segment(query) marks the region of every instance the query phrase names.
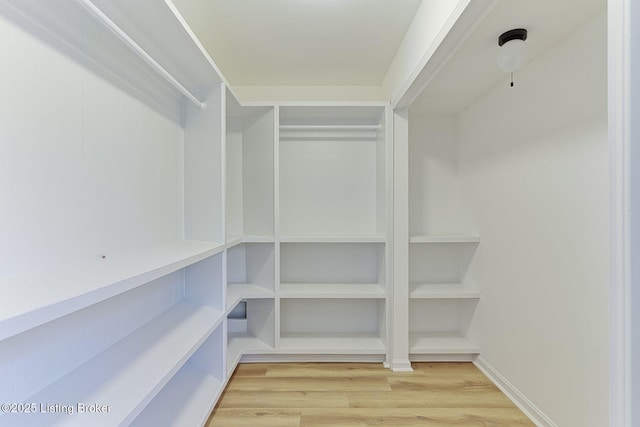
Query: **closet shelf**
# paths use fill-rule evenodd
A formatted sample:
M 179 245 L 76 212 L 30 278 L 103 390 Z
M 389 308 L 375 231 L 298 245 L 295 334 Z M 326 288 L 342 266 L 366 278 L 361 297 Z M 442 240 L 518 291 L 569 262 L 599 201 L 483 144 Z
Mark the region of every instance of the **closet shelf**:
M 171 94 L 173 101 L 187 99 L 200 105 L 214 87 L 224 81 L 221 72 L 170 0 L 153 2 L 120 0 L 81 0 L 58 2 L 46 0 L 2 0 L 2 3 L 30 22 L 24 26 L 28 28 L 34 24 L 48 33 L 47 39 L 57 48 L 72 51 L 75 58 L 119 83 L 124 82 L 136 91 L 145 95 L 150 100 L 166 103 L 158 93 Z
M 383 354 L 387 351 L 381 337 L 376 334 L 354 333 L 349 333 L 337 334 L 339 333 L 313 334 L 306 333 L 304 334 L 282 334 L 280 341 L 279 352 L 282 354 Z
M 274 291 L 254 284 L 236 283 L 228 284 L 227 289 L 227 301 L 226 305 L 227 313 L 231 312 L 233 309 L 241 300 L 248 299 L 275 298 Z
M 351 236 L 329 235 L 310 235 L 306 236 L 300 235 L 286 235 L 279 238 L 280 242 L 283 243 L 382 243 L 386 242 L 386 237 L 382 235 L 360 235 L 362 236 L 355 235 Z
M 481 352 L 479 346 L 469 339 L 455 332 L 410 332 L 410 354 L 477 354 Z
M 477 288 L 467 285 L 456 283 L 433 284 L 431 283 L 412 283 L 410 286 L 410 297 L 414 299 L 480 299 L 480 292 Z
M 342 284 L 338 283 L 281 283 L 280 288 L 280 298 L 302 299 L 305 298 L 334 298 L 357 299 L 365 298 L 378 299 L 382 299 L 386 298 L 386 293 L 382 284 L 378 283 L 346 283 Z
M 181 369 L 135 420 L 131 425 L 135 427 L 161 426 L 179 427 L 204 425 L 210 414 L 216 401 L 222 393 L 224 386 L 223 382 L 197 368 L 188 362 Z
M 41 413 L 26 417 L 20 413 L 20 425 L 27 426 L 33 425 L 98 426 L 128 425 L 169 381 L 190 357 L 224 319 L 223 313 L 208 307 L 182 302 L 112 346 L 96 357 L 30 398 L 27 402 L 44 403 L 58 403 L 62 405 L 76 405 L 81 402 L 111 406 L 109 412 L 97 414 L 75 414 L 68 416 L 58 413 Z
M 479 235 L 473 234 L 458 234 L 454 233 L 452 234 L 446 234 L 424 235 L 417 235 L 410 238 L 410 243 L 479 243 L 480 239 Z
M 71 265 L 36 274 L 0 280 L 0 294 L 11 297 L 0 298 L 0 340 L 4 339 L 127 291 L 195 263 L 223 251 L 224 245 L 206 242 L 183 240 L 147 248 L 143 248 L 123 254 L 111 256 L 107 254 L 105 259 L 97 256 L 95 260 L 79 265 Z
M 248 235 L 244 235 L 242 236 L 228 236 L 226 240 L 226 247 L 229 248 L 236 246 L 243 243 L 274 243 L 276 239 L 272 236 Z

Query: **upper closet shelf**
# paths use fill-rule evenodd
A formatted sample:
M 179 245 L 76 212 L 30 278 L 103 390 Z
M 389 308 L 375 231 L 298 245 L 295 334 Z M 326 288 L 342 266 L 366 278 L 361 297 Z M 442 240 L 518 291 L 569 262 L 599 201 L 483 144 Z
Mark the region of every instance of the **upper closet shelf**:
M 480 243 L 480 236 L 476 234 L 460 234 L 454 233 L 452 234 L 424 235 L 414 236 L 410 238 L 410 243 Z
M 203 102 L 214 87 L 224 80 L 218 68 L 170 0 L 78 0 L 59 2 L 47 0 L 0 0 L 0 11 L 57 48 L 69 54 L 100 73 L 125 84 L 144 94 L 150 100 L 161 103 L 169 98 L 177 100 L 187 99 L 203 108 Z M 30 23 L 35 23 L 39 29 L 34 28 Z
M 4 339 L 109 298 L 195 263 L 224 250 L 224 245 L 195 241 L 178 241 L 171 243 L 142 249 L 123 255 L 99 257 L 94 260 L 83 264 L 60 267 L 55 270 L 19 277 L 0 280 L 0 294 L 11 297 L 0 298 L 0 340 Z

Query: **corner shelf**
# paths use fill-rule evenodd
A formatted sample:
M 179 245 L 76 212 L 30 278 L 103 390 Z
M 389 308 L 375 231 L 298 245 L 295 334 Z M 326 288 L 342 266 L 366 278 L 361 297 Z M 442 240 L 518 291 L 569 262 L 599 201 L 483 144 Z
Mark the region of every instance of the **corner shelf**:
M 480 243 L 480 236 L 475 234 L 461 234 L 453 233 L 451 234 L 445 234 L 423 235 L 417 235 L 410 238 L 410 243 Z
M 128 252 L 130 253 L 101 258 L 79 265 L 64 266 L 55 270 L 26 276 L 0 280 L 0 293 L 12 297 L 0 299 L 0 340 L 7 338 L 132 289 L 202 260 L 223 251 L 223 244 L 184 240 Z
M 78 402 L 91 402 L 113 406 L 107 414 L 75 414 L 69 417 L 59 413 L 42 413 L 29 417 L 20 417 L 20 425 L 48 425 L 83 426 L 88 424 L 108 426 L 129 424 L 170 380 L 224 319 L 223 313 L 208 307 L 182 302 L 112 346 L 99 355 L 33 396 L 28 401 L 42 403 L 55 402 L 64 405 L 74 405 Z
M 274 291 L 257 285 L 244 283 L 227 284 L 227 298 L 226 309 L 228 314 L 240 301 L 247 299 L 259 299 L 274 298 Z
M 346 283 L 342 284 L 336 283 L 280 283 L 280 298 L 293 298 L 297 299 L 312 298 L 342 298 L 357 299 L 361 298 L 368 299 L 382 299 L 386 298 L 386 293 L 382 284 L 378 283 Z

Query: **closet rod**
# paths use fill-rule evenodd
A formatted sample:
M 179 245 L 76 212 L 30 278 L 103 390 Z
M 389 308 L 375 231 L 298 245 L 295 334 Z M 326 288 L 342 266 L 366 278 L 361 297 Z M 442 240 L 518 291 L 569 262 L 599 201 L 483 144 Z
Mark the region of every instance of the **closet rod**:
M 197 98 L 156 61 L 141 47 L 132 39 L 93 3 L 89 0 L 74 0 L 80 5 L 86 9 L 89 13 L 123 42 L 135 53 L 149 65 L 153 68 L 173 86 L 195 105 L 202 109 L 206 109 L 206 102 L 202 102 Z

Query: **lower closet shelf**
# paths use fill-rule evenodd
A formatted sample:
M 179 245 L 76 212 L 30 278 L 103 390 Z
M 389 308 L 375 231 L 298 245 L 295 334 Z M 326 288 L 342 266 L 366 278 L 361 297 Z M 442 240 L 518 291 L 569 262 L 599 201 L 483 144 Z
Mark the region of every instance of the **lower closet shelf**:
M 280 342 L 280 353 L 289 354 L 381 354 L 385 353 L 386 349 L 382 339 L 379 335 L 375 334 L 353 333 L 335 334 L 330 333 L 326 334 L 287 334 L 282 336 Z
M 478 354 L 480 351 L 479 347 L 473 341 L 466 337 L 453 333 L 428 333 L 414 332 L 410 334 L 410 354 Z
M 182 302 L 121 340 L 96 357 L 65 376 L 26 401 L 38 405 L 58 405 L 58 409 L 30 414 L 6 414 L 0 418 L 0 425 L 41 426 L 117 426 L 130 424 L 224 319 L 223 313 L 209 307 L 196 305 L 186 302 Z M 96 405 L 102 412 L 81 412 L 89 405 Z
M 216 401 L 222 392 L 224 383 L 187 362 L 174 377 L 135 420 L 131 426 L 145 427 L 152 426 L 157 427 L 164 426 L 179 427 L 204 425 L 210 414 Z
M 272 354 L 275 348 L 258 338 L 247 333 L 230 332 L 228 335 L 227 360 L 227 370 L 230 374 L 236 367 L 241 357 L 245 354 Z

